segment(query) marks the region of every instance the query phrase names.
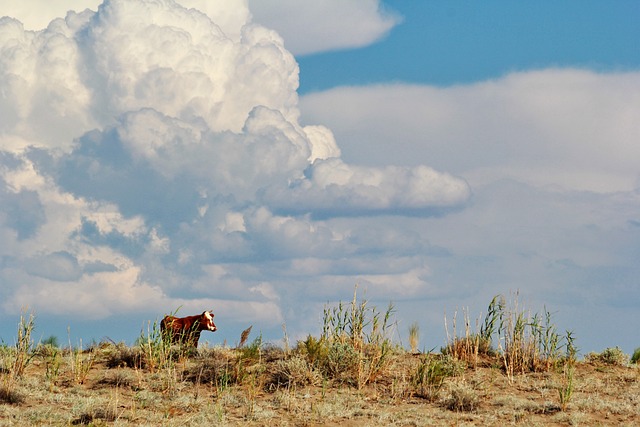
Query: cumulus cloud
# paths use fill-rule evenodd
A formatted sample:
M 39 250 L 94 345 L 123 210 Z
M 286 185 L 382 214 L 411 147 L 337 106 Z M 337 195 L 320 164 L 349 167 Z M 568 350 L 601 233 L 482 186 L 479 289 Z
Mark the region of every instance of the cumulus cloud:
M 341 162 L 358 158 L 361 163 L 378 167 L 391 163 L 413 166 L 428 159 L 430 166 L 466 177 L 474 191 L 470 208 L 439 218 L 405 218 L 402 223 L 418 234 L 413 240 L 426 246 L 410 250 L 428 257 L 428 271 L 422 271 L 417 262 L 401 276 L 407 281 L 415 271 L 413 284 L 422 279 L 421 292 L 428 292 L 432 283 L 443 293 L 427 293 L 428 298 L 403 303 L 403 310 L 414 317 L 442 315 L 442 306 L 471 307 L 470 312 L 482 312 L 493 295 L 517 289 L 528 307 L 555 307 L 560 324 L 579 335 L 585 352 L 616 345 L 632 350 L 635 345 L 628 336 L 637 320 L 637 310 L 631 305 L 640 303 L 637 281 L 638 274 L 640 191 L 640 147 L 637 143 L 640 128 L 636 119 L 640 114 L 640 75 L 636 72 L 601 73 L 572 69 L 549 69 L 514 73 L 491 81 L 448 87 L 395 84 L 364 87 L 342 87 L 301 97 L 302 122 L 323 123 L 331 128 L 341 143 Z M 604 331 L 600 321 L 589 314 L 595 311 L 615 313 L 609 331 Z M 300 263 L 319 272 L 324 264 Z M 399 279 L 400 275 L 383 279 L 389 284 Z M 372 229 L 381 223 L 369 223 Z
M 371 44 L 387 35 L 390 30 L 400 22 L 400 18 L 385 8 L 380 0 L 326 0 L 321 2 L 309 0 L 249 0 L 250 7 L 256 21 L 277 31 L 286 39 L 286 48 L 298 56 L 323 51 L 361 47 Z
M 401 84 L 360 87 L 344 87 L 305 96 L 301 101 L 304 119 L 327 124 L 344 143 L 341 147 L 345 161 L 355 158 L 370 165 L 393 163 L 411 165 L 428 158 L 431 166 L 464 176 L 474 183 L 483 184 L 502 177 L 508 177 L 537 185 L 557 185 L 569 189 L 600 191 L 627 191 L 636 187 L 640 173 L 636 159 L 640 158 L 640 146 L 635 142 L 640 134 L 638 88 L 640 84 L 640 73 L 602 73 L 562 68 L 511 74 L 496 80 L 446 88 Z
M 464 207 L 471 195 L 466 181 L 422 165 L 371 167 L 346 163 L 331 130 L 318 124 L 300 125 L 297 92 L 299 67 L 278 33 L 253 22 L 244 1 L 106 0 L 93 9 L 65 13 L 38 31 L 26 30 L 20 21 L 10 17 L 0 19 L 0 235 L 3 239 L 0 268 L 3 308 L 12 314 L 25 305 L 44 313 L 98 319 L 129 313 L 213 308 L 232 321 L 252 319 L 272 328 L 292 314 L 282 308 L 295 303 L 296 277 L 308 280 L 309 287 L 322 286 L 298 267 L 316 260 L 325 267 L 324 277 L 342 277 L 336 282 L 351 287 L 356 276 L 383 254 L 420 246 L 409 232 L 397 234 L 388 227 L 378 227 L 381 236 L 340 221 L 343 217 L 406 216 L 433 216 Z M 399 276 L 408 295 L 427 285 L 421 261 L 409 258 L 401 264 L 390 263 L 365 280 L 378 287 L 389 277 Z M 349 270 L 338 260 L 353 256 L 363 267 Z M 362 7 L 376 14 L 377 2 L 365 2 Z

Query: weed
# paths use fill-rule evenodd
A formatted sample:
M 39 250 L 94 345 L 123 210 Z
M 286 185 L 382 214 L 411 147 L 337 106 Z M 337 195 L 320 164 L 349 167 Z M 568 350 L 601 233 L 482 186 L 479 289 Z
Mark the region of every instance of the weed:
M 15 379 L 22 376 L 26 368 L 36 353 L 33 350 L 33 342 L 31 338 L 31 334 L 35 326 L 35 318 L 32 312 L 29 315 L 27 319 L 25 316 L 24 312 L 20 317 L 18 328 L 18 333 L 11 372 Z
M 454 315 L 452 321 L 452 333 L 450 333 L 446 316 L 444 321 L 447 338 L 447 346 L 440 351 L 444 354 L 447 354 L 458 360 L 463 361 L 469 366 L 476 368 L 478 365 L 480 356 L 485 356 L 492 355 L 491 341 L 483 333 L 481 328 L 479 332 L 472 332 L 471 324 L 468 313 L 465 310 L 464 317 L 465 328 L 464 336 L 458 336 L 457 331 L 457 311 Z M 476 331 L 478 331 L 478 321 L 476 321 Z
M 41 353 L 45 358 L 45 379 L 50 383 L 50 390 L 56 385 L 60 374 L 61 359 L 60 351 L 57 347 L 53 347 L 49 345 L 42 347 L 47 350 Z
M 416 354 L 418 350 L 419 340 L 419 326 L 417 322 L 415 322 L 410 325 L 409 330 L 409 341 L 410 349 L 411 353 Z
M 437 399 L 446 379 L 460 374 L 463 370 L 456 360 L 449 356 L 443 355 L 426 354 L 422 358 L 411 378 L 411 383 L 415 390 L 413 394 L 432 402 Z
M 249 326 L 248 328 L 244 330 L 241 334 L 240 341 L 237 347 L 240 348 L 242 348 L 246 343 L 248 339 L 250 333 L 252 329 L 252 326 Z
M 559 399 L 560 406 L 562 411 L 565 411 L 572 397 L 574 389 L 574 379 L 575 367 L 573 363 L 569 362 L 564 365 L 563 370 L 562 384 L 558 387 Z
M 320 339 L 308 337 L 304 344 L 310 362 L 325 375 L 356 386 L 360 388 L 373 381 L 382 373 L 389 363 L 394 347 L 390 338 L 390 333 L 395 324 L 392 319 L 395 310 L 391 303 L 384 313 L 379 312 L 376 307 L 368 307 L 367 300 L 357 301 L 357 286 L 353 298 L 349 306 L 340 301 L 336 307 L 325 307 L 323 315 L 323 331 Z
M 157 320 L 152 323 L 148 322 L 146 334 L 142 330 L 137 342 L 141 350 L 144 366 L 152 372 L 163 369 L 172 367 L 174 361 L 172 357 L 171 348 L 168 337 L 164 337 Z
M 35 318 L 32 312 L 27 318 L 25 311 L 23 312 L 18 323 L 16 344 L 13 348 L 4 346 L 2 348 L 1 360 L 2 364 L 0 372 L 0 401 L 7 403 L 14 404 L 23 402 L 23 397 L 17 390 L 17 385 L 18 381 L 24 374 L 27 367 L 36 355 L 31 337 L 32 332 L 35 326 Z
M 517 292 L 509 305 L 502 295 L 495 296 L 489 304 L 488 313 L 480 330 L 480 337 L 490 344 L 494 338 L 498 340 L 498 350 L 503 367 L 511 381 L 515 374 L 521 374 L 532 371 L 547 371 L 558 366 L 562 359 L 563 348 L 566 354 L 573 352 L 575 357 L 574 337 L 568 332 L 565 336 L 560 335 L 552 321 L 552 314 L 545 308 L 542 315 L 537 313 L 532 315 L 519 307 Z

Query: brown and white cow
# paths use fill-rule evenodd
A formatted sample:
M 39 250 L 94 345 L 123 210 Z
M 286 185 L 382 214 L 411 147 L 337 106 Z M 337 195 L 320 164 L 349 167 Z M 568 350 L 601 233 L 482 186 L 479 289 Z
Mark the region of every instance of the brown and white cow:
M 165 316 L 162 320 L 160 325 L 163 337 L 167 337 L 171 343 L 189 345 L 197 348 L 199 338 L 201 332 L 206 330 L 214 332 L 218 329 L 213 321 L 214 314 L 210 311 L 204 311 L 201 315 L 189 316 L 180 318 L 172 316 Z

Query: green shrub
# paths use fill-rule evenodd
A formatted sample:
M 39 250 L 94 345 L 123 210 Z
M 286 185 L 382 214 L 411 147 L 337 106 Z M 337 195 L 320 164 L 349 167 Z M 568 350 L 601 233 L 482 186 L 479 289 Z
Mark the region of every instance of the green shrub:
M 411 377 L 411 384 L 414 389 L 413 394 L 432 402 L 436 400 L 444 384 L 446 378 L 453 377 L 461 374 L 465 370 L 460 362 L 448 355 L 441 355 L 427 354 L 420 358 L 420 362 Z
M 635 349 L 632 356 L 631 357 L 630 362 L 634 364 L 638 364 L 636 363 L 640 362 L 640 347 Z

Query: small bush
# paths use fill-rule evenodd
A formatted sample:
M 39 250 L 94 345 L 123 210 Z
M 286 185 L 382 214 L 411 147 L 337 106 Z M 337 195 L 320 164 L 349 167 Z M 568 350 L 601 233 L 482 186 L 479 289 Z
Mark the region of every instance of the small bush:
M 13 384 L 2 384 L 0 387 L 0 403 L 13 404 L 19 404 L 25 402 L 24 396 L 16 390 Z
M 632 356 L 631 357 L 630 362 L 634 364 L 638 364 L 639 361 L 640 363 L 640 347 L 635 349 Z
M 444 407 L 452 411 L 461 412 L 468 412 L 475 411 L 478 407 L 479 403 L 478 392 L 468 386 L 463 384 L 452 386 L 448 398 L 443 401 Z
M 134 378 L 129 372 L 118 369 L 117 370 L 107 371 L 104 375 L 98 382 L 98 384 L 103 385 L 117 387 L 133 387 L 134 383 Z
M 289 359 L 281 359 L 273 362 L 271 377 L 267 385 L 268 389 L 275 390 L 281 386 L 292 387 L 297 387 L 310 385 L 314 386 L 321 383 L 322 377 L 304 357 L 297 355 Z
M 586 355 L 585 359 L 590 362 L 595 363 L 600 363 L 610 365 L 625 366 L 629 361 L 629 356 L 622 351 L 619 347 L 605 349 L 602 353 L 597 353 L 593 352 Z
M 190 381 L 196 383 L 209 384 L 217 386 L 221 385 L 225 386 L 236 383 L 235 376 L 231 375 L 234 371 L 232 367 L 236 362 L 235 354 L 228 352 L 221 352 L 212 350 L 207 353 L 206 357 L 199 358 L 195 364 L 187 370 L 185 378 Z
M 141 349 L 138 347 L 130 347 L 123 343 L 119 343 L 112 346 L 106 350 L 106 358 L 105 362 L 107 367 L 111 369 L 116 368 L 128 367 L 131 368 L 143 368 L 143 355 Z

